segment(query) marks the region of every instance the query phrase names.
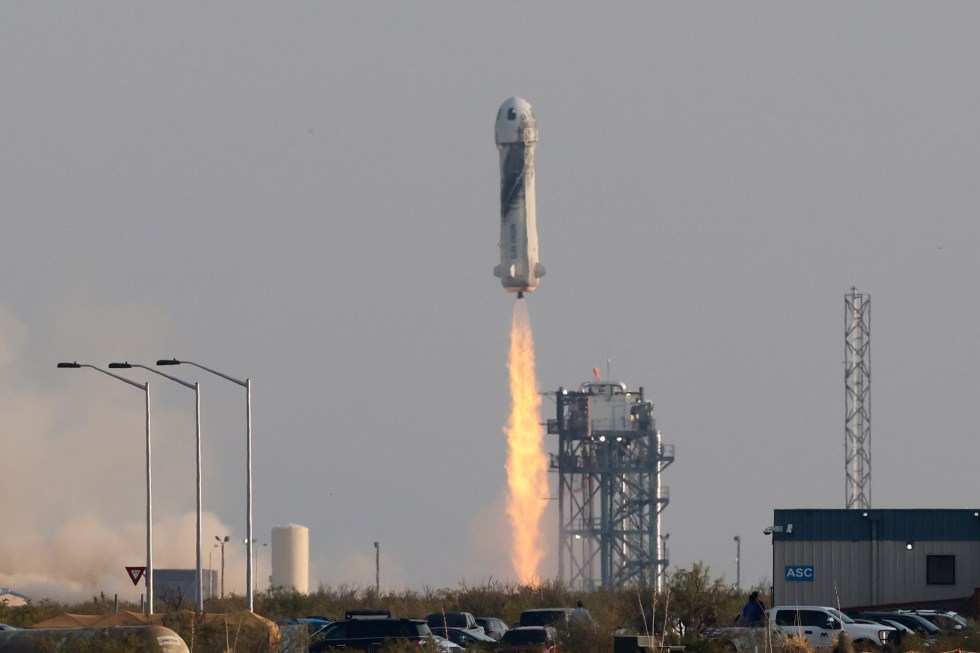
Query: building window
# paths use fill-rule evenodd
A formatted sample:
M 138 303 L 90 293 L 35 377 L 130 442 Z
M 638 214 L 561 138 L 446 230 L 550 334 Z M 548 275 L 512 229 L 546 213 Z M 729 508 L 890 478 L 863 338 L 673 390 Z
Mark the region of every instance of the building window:
M 955 556 L 951 555 L 929 555 L 927 558 L 927 584 L 932 585 L 955 585 Z

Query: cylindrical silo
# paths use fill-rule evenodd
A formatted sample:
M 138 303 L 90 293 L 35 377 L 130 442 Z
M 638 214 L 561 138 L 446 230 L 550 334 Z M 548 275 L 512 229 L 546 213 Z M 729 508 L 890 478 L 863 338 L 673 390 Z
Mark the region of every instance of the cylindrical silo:
M 290 524 L 273 528 L 271 535 L 271 576 L 270 581 L 271 587 L 292 588 L 301 593 L 308 593 L 309 577 L 309 528 L 300 525 Z

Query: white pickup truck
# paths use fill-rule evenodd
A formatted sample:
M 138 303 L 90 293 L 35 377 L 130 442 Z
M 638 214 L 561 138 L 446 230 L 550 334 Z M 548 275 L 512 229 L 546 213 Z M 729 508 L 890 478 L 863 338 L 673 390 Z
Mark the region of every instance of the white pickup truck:
M 768 611 L 767 627 L 741 627 L 737 626 L 715 629 L 704 634 L 708 636 L 725 640 L 737 651 L 766 651 L 766 637 L 771 636 L 773 640 L 797 636 L 804 637 L 812 649 L 830 649 L 834 647 L 841 633 L 846 633 L 857 651 L 873 651 L 885 646 L 896 629 L 878 624 L 859 623 L 834 608 L 819 606 L 775 606 Z

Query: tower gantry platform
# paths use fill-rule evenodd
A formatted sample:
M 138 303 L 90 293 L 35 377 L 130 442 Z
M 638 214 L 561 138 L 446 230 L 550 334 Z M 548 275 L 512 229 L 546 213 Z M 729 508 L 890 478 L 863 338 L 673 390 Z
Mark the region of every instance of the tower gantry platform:
M 669 490 L 661 484 L 661 473 L 675 459 L 673 446 L 663 444 L 653 416 L 653 403 L 644 399 L 643 389 L 632 393 L 623 382 L 596 382 L 583 383 L 577 392 L 560 388 L 556 393 L 556 417 L 547 421 L 547 433 L 559 435 L 558 453 L 551 456 L 550 469 L 559 474 L 559 580 L 573 588 L 592 590 L 598 587 L 617 589 L 633 584 L 662 590 L 668 562 L 664 546 L 667 536 L 661 533 L 661 514 L 669 501 Z

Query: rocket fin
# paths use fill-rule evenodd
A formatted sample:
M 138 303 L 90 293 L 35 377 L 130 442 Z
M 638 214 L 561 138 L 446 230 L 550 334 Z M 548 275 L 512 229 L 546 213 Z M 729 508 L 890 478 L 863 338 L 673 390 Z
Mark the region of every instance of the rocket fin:
M 502 277 L 500 264 L 494 267 L 493 272 L 494 276 L 500 278 Z
M 535 277 L 539 278 L 545 276 L 545 267 L 540 263 L 535 263 Z

